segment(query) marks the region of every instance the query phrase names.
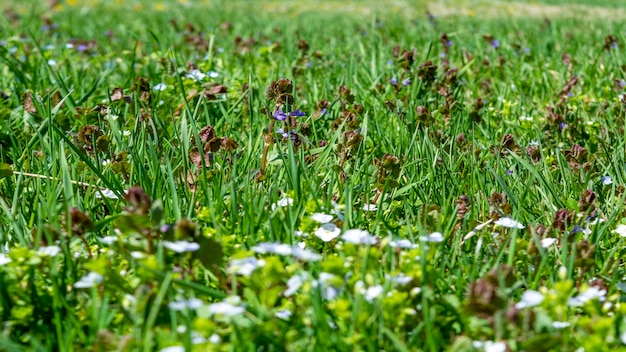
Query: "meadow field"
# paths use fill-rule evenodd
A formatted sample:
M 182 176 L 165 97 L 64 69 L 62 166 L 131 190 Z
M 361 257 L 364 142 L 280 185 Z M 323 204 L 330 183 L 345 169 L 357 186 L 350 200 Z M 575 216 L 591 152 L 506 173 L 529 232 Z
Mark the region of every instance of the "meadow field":
M 15 1 L 0 4 L 0 351 L 487 351 L 626 351 L 626 134 L 626 10 L 618 0 L 539 1 L 453 0 L 435 2 L 390 0 L 304 1 L 83 0 Z

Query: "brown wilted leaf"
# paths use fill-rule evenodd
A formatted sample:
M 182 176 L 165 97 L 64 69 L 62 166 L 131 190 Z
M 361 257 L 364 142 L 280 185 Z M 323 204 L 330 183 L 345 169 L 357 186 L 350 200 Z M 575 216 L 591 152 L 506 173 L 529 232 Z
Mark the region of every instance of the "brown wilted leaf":
M 117 87 L 115 88 L 114 88 L 111 94 L 111 101 L 114 102 L 123 99 L 123 92 L 122 88 L 118 87 Z
M 202 160 L 204 157 L 204 165 L 208 167 L 211 163 L 210 164 L 210 159 L 208 153 L 205 152 L 201 153 L 200 152 L 197 148 L 193 148 L 188 152 L 189 159 L 192 163 L 198 167 L 202 166 Z
M 25 92 L 22 99 L 22 103 L 24 110 L 25 111 L 31 114 L 33 114 L 37 112 L 37 111 L 33 103 L 33 98 L 32 93 L 27 91 L 28 92 Z
M 200 130 L 199 135 L 200 138 L 203 143 L 206 143 L 216 137 L 214 127 L 209 125 L 210 126 L 206 126 Z

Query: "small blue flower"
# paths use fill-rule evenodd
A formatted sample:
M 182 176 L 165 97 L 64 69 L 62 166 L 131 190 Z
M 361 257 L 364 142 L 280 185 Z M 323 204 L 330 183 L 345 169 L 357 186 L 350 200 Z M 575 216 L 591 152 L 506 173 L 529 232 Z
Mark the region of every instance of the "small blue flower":
M 320 116 L 325 115 L 327 111 L 326 107 L 325 109 L 324 107 L 320 112 Z
M 393 85 L 397 85 L 397 83 L 398 83 L 396 78 L 392 78 L 388 81 Z
M 411 83 L 411 79 L 410 78 L 406 78 L 408 79 L 405 79 L 402 83 L 403 86 L 407 86 Z
M 447 55 L 445 54 L 447 53 L 443 52 L 440 54 L 440 58 L 445 59 Z
M 567 127 L 567 124 L 563 122 L 562 121 L 559 125 L 559 128 L 563 130 L 564 129 Z
M 528 54 L 530 53 L 531 49 L 529 48 L 524 48 L 524 52 Z
M 298 117 L 304 116 L 307 114 L 297 109 L 296 110 L 289 113 L 289 116 Z
M 624 80 L 620 80 L 619 85 L 621 88 L 625 87 L 626 85 L 626 81 Z
M 277 120 L 281 121 L 285 121 L 287 116 L 284 112 L 280 110 L 276 110 L 273 115 L 273 117 Z
M 508 170 L 505 172 L 509 175 L 513 175 L 513 171 L 512 170 Z
M 445 47 L 451 47 L 453 44 L 454 43 L 450 40 L 448 40 L 445 45 L 447 46 Z
M 607 175 L 608 176 L 603 176 L 601 179 L 602 184 L 605 185 L 611 185 L 613 182 L 611 177 Z
M 491 43 L 491 44 L 495 49 L 499 48 L 500 44 L 498 40 L 496 39 L 494 39 Z

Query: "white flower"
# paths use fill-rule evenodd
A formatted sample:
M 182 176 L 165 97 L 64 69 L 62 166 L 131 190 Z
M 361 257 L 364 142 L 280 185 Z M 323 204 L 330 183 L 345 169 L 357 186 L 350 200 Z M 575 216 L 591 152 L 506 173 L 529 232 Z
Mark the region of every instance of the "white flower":
M 316 253 L 311 250 L 303 248 L 297 247 L 293 247 L 293 256 L 298 259 L 305 261 L 318 261 L 322 259 L 322 257 L 320 254 Z
M 160 350 L 160 352 L 185 352 L 185 348 L 182 346 L 169 346 L 171 347 L 167 347 Z
M 493 223 L 502 227 L 518 229 L 522 229 L 526 227 L 525 226 L 519 222 L 515 220 L 508 217 L 501 217 Z
M 238 305 L 240 301 L 239 297 L 236 296 L 228 298 L 224 301 L 212 304 L 208 306 L 208 310 L 209 314 L 214 315 L 232 316 L 239 315 L 245 312 L 245 307 Z
M 523 115 L 519 117 L 519 120 L 522 121 L 533 121 L 533 120 L 532 116 L 525 116 Z
M 506 344 L 502 342 L 484 341 L 473 341 L 472 346 L 477 349 L 482 349 L 482 351 L 487 352 L 506 352 L 507 348 Z
M 265 260 L 259 260 L 254 257 L 247 257 L 240 259 L 235 259 L 230 261 L 229 272 L 237 274 L 237 275 L 250 276 L 254 270 L 265 265 Z
M 144 253 L 140 251 L 134 251 L 130 252 L 131 257 L 133 257 L 135 259 L 142 259 L 146 257 L 145 253 Z
M 105 244 L 110 245 L 116 242 L 118 238 L 117 236 L 106 236 L 102 238 L 101 237 L 100 241 Z
M 4 254 L 0 253 L 0 266 L 6 265 L 7 264 L 13 261 Z
M 215 78 L 219 77 L 220 74 L 218 72 L 214 71 L 209 71 L 208 74 L 210 78 Z
M 289 310 L 285 309 L 278 311 L 275 314 L 276 317 L 280 319 L 287 320 L 292 316 L 292 314 Z
M 311 215 L 311 219 L 321 224 L 325 224 L 330 222 L 331 220 L 332 222 L 333 217 L 332 215 L 321 213 L 315 213 Z
M 553 328 L 556 329 L 561 329 L 566 328 L 572 325 L 570 324 L 572 323 L 568 322 L 554 321 L 552 324 Z
M 412 249 L 417 247 L 417 245 L 412 243 L 410 240 L 406 239 L 400 239 L 402 240 L 390 241 L 388 245 L 394 248 L 401 248 Z
M 191 252 L 196 251 L 200 249 L 200 245 L 196 242 L 182 241 L 171 242 L 169 241 L 163 241 L 163 246 L 168 249 L 174 252 L 178 253 Z
M 322 225 L 316 230 L 314 234 L 324 242 L 328 242 L 336 238 L 340 235 L 341 231 L 335 224 L 331 223 L 327 223 L 327 224 Z
M 278 243 L 270 243 L 264 242 L 266 243 L 260 243 L 255 246 L 251 248 L 254 252 L 262 254 L 267 254 L 267 253 L 280 255 L 283 256 L 291 255 L 293 252 L 292 247 L 286 244 Z
M 620 223 L 614 231 L 616 233 L 621 237 L 626 237 L 626 225 Z
M 74 287 L 78 289 L 84 288 L 88 288 L 93 287 L 102 282 L 103 278 L 103 276 L 99 274 L 94 272 L 91 272 L 86 275 L 82 277 L 79 281 L 74 284 Z
M 50 246 L 40 247 L 37 252 L 38 255 L 46 257 L 54 257 L 60 253 L 61 252 L 61 248 L 53 245 L 54 246 Z
M 300 275 L 295 275 L 288 280 L 287 283 L 287 290 L 283 293 L 285 297 L 289 297 L 296 293 L 297 291 L 308 278 L 308 274 L 306 272 Z
M 362 209 L 365 211 L 369 211 L 373 212 L 378 210 L 377 205 L 373 204 L 365 204 Z
M 536 306 L 540 304 L 544 299 L 544 295 L 537 291 L 531 290 L 527 290 L 522 294 L 521 299 L 515 306 L 516 309 L 522 309 Z
M 213 344 L 217 344 L 221 343 L 221 337 L 217 334 L 215 333 L 209 337 L 209 342 L 211 342 Z
M 371 235 L 368 231 L 359 229 L 353 229 L 345 231 L 341 238 L 346 242 L 354 244 L 372 244 L 376 243 L 377 238 Z
M 57 66 L 58 62 L 57 61 L 53 59 L 49 59 L 48 61 L 48 65 L 51 66 Z
M 569 299 L 568 304 L 570 306 L 576 307 L 584 305 L 587 302 L 592 300 L 597 299 L 601 302 L 604 302 L 607 291 L 603 289 L 598 288 L 597 285 L 589 288 L 585 291 L 581 293 L 577 296 Z
M 435 243 L 439 243 L 443 241 L 444 239 L 443 235 L 441 233 L 437 232 L 433 232 L 427 236 L 421 236 L 420 238 L 422 241 Z
M 335 275 L 330 273 L 322 272 L 319 275 L 319 279 L 312 282 L 312 286 L 315 288 L 320 288 L 323 298 L 327 300 L 332 300 L 338 296 L 339 290 L 333 286 L 329 284 L 329 281 L 335 277 Z
M 288 197 L 284 197 L 279 200 L 271 206 L 272 211 L 276 210 L 279 207 L 284 207 L 291 206 L 294 202 L 294 200 L 292 198 Z
M 401 285 L 405 285 L 411 282 L 413 279 L 412 277 L 406 276 L 402 273 L 396 276 L 391 276 L 390 279 L 392 283 Z
M 97 189 L 95 194 L 95 198 L 101 199 L 103 197 L 111 199 L 119 199 L 118 195 L 116 193 L 109 189 Z
M 368 287 L 365 293 L 365 298 L 369 303 L 373 302 L 375 298 L 379 297 L 384 291 L 383 287 L 379 285 L 374 285 L 376 286 L 372 286 Z
M 206 76 L 205 74 L 200 71 L 196 69 L 194 69 L 186 75 L 186 77 L 194 80 L 195 81 L 203 80 Z
M 541 245 L 543 248 L 547 248 L 554 244 L 557 240 L 556 238 L 545 238 L 541 240 Z
M 602 184 L 605 185 L 611 185 L 613 182 L 611 177 L 607 175 L 608 176 L 603 176 L 601 179 Z
M 163 91 L 167 89 L 167 85 L 163 83 L 157 83 L 153 88 L 154 91 Z
M 168 304 L 168 307 L 172 310 L 177 311 L 181 311 L 187 308 L 187 309 L 191 310 L 195 310 L 201 307 L 204 303 L 200 299 L 196 298 L 192 298 L 188 300 L 181 300 L 173 301 Z

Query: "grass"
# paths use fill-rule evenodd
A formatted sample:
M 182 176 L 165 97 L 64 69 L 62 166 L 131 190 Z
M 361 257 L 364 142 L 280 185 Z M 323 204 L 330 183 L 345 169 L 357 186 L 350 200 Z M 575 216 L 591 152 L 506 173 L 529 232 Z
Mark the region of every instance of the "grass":
M 562 351 L 623 349 L 626 341 L 624 266 L 624 153 L 624 33 L 617 18 L 581 17 L 578 9 L 553 16 L 451 16 L 443 5 L 368 2 L 222 2 L 67 1 L 56 4 L 5 4 L 0 51 L 0 297 L 0 349 L 12 351 L 353 350 Z M 592 3 L 597 14 L 612 10 L 611 4 Z M 480 9 L 465 1 L 459 8 Z

